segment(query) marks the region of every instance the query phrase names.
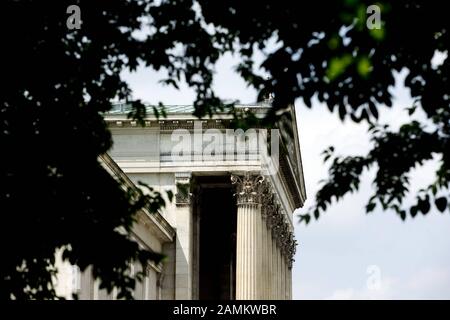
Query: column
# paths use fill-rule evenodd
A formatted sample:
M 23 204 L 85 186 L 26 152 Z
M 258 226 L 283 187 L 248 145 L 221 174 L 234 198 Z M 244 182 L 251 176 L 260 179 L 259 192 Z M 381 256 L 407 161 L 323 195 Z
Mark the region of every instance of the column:
M 292 283 L 291 268 L 288 266 L 287 265 L 286 272 L 286 282 L 287 286 L 286 295 L 286 300 L 291 300 L 292 298 Z
M 283 286 L 282 277 L 282 273 L 283 275 L 282 268 L 282 259 L 281 252 L 279 247 L 277 247 L 277 257 L 278 271 L 277 275 L 278 283 L 278 298 L 276 299 L 281 300 L 282 298 L 283 291 L 282 284 Z
M 286 221 L 284 214 L 283 216 L 282 223 L 280 229 L 280 241 L 279 241 L 281 257 L 281 299 L 286 301 L 287 283 L 286 279 L 287 269 L 287 264 L 286 262 L 287 254 L 288 233 L 287 231 L 288 229 Z
M 281 299 L 284 300 L 286 300 L 287 285 L 286 280 L 286 273 L 287 275 L 286 268 L 285 258 L 282 254 L 282 272 L 281 276 L 282 284 L 282 295 Z
M 279 202 L 269 183 L 260 176 L 246 173 L 241 176 L 235 175 L 231 176 L 232 183 L 236 186 L 237 210 L 236 279 L 236 299 L 275 299 L 280 300 L 291 299 L 291 276 L 292 258 L 295 251 L 292 228 L 283 208 Z
M 237 210 L 237 244 L 236 267 L 236 300 L 255 300 L 261 298 L 261 290 L 262 268 L 261 263 L 262 255 L 261 248 L 262 226 L 260 194 L 260 187 L 264 177 L 247 174 L 241 176 L 231 175 L 232 183 L 236 185 Z
M 288 299 L 291 300 L 292 298 L 292 266 L 294 261 L 294 257 L 296 250 L 297 243 L 295 239 L 294 240 L 293 229 L 290 234 L 287 250 L 288 271 L 288 275 L 287 280 L 289 284 L 288 291 Z
M 275 278 L 276 272 L 275 253 L 275 246 L 274 239 L 272 236 L 271 252 L 271 273 L 270 284 L 271 282 L 270 289 L 271 299 L 274 300 L 276 299 L 276 285 Z
M 175 248 L 175 300 L 188 300 L 192 299 L 192 238 L 192 218 L 190 202 L 191 199 L 189 187 L 191 174 L 188 172 L 183 172 L 181 173 L 175 173 L 175 181 L 177 189 L 177 193 L 175 194 L 176 212 L 176 222 L 177 234 Z
M 281 239 L 282 221 L 283 223 L 282 214 L 279 205 L 276 203 L 274 207 L 273 218 L 273 230 L 275 253 L 276 274 L 275 275 L 276 283 L 275 300 L 279 300 L 283 299 L 283 283 L 282 279 L 283 275 L 282 264 L 282 260 L 283 258 L 281 250 Z
M 257 275 L 257 292 L 256 296 L 258 300 L 264 299 L 265 291 L 265 266 L 264 247 L 264 231 L 266 228 L 264 225 L 265 221 L 263 221 L 262 214 L 261 205 L 259 205 L 259 211 L 256 215 L 257 225 L 256 229 L 257 245 L 256 251 L 257 263 L 259 266 L 259 271 Z
M 267 249 L 266 253 L 267 259 L 268 272 L 267 273 L 267 299 L 271 300 L 272 298 L 273 300 L 272 287 L 272 279 L 273 275 L 272 262 L 272 240 L 271 231 L 268 225 L 267 232 L 267 237 L 266 241 Z
M 277 208 L 275 204 L 275 196 L 271 187 L 267 182 L 263 196 L 263 207 L 267 230 L 267 237 L 266 241 L 267 245 L 267 264 L 268 268 L 267 275 L 267 299 L 273 300 L 277 299 L 278 291 L 278 269 L 277 258 L 276 228 L 276 224 Z
M 269 273 L 269 267 L 268 262 L 269 264 L 268 253 L 268 231 L 266 223 L 266 217 L 263 213 L 261 223 L 262 223 L 261 230 L 262 230 L 261 241 L 262 246 L 261 251 L 262 275 L 261 283 L 262 287 L 260 300 L 261 299 L 265 300 L 269 299 L 269 285 L 268 281 L 270 276 Z
M 256 204 L 252 205 L 243 205 L 238 208 L 238 213 L 237 222 L 238 226 L 237 241 L 236 272 L 236 299 L 240 300 L 245 299 L 258 299 L 257 292 L 258 263 L 257 262 L 257 243 L 258 243 L 256 234 L 257 224 L 256 218 L 258 213 L 258 209 Z

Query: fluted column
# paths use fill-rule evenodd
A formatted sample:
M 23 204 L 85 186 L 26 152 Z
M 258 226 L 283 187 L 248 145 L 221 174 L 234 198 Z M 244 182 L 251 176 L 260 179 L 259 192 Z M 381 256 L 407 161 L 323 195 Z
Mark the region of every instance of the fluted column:
M 262 263 L 263 273 L 262 286 L 263 286 L 261 299 L 265 299 L 267 300 L 272 298 L 271 291 L 272 268 L 271 264 L 272 258 L 272 237 L 270 227 L 270 212 L 268 209 L 266 204 L 263 198 L 261 211 L 262 215 L 262 229 L 263 233 L 261 241 L 263 246 L 262 251 Z M 263 197 L 267 194 L 263 193 Z
M 277 276 L 278 286 L 278 300 L 281 300 L 283 295 L 282 280 L 282 258 L 280 249 L 278 246 L 277 252 L 277 256 L 278 272 Z
M 237 210 L 236 283 L 236 299 L 290 299 L 292 287 L 291 282 L 291 270 L 296 243 L 293 237 L 292 227 L 281 204 L 271 186 L 263 177 L 247 173 L 242 176 L 231 175 L 232 183 L 236 186 Z
M 275 255 L 276 273 L 275 277 L 276 281 L 275 294 L 275 299 L 279 300 L 283 299 L 283 293 L 282 284 L 283 286 L 282 277 L 282 263 L 281 240 L 281 233 L 283 220 L 281 211 L 279 206 L 276 202 L 274 206 L 273 217 L 273 231 L 275 251 Z
M 266 182 L 263 187 L 262 208 L 262 212 L 266 223 L 267 231 L 267 240 L 266 238 L 267 250 L 266 260 L 267 268 L 267 298 L 272 300 L 277 299 L 278 291 L 278 267 L 277 263 L 278 259 L 277 253 L 276 232 L 276 224 L 277 208 L 275 202 L 275 196 L 270 185 Z
M 286 282 L 286 261 L 284 255 L 281 260 L 281 291 L 282 293 L 281 298 L 282 300 L 286 300 L 287 285 Z
M 286 300 L 287 286 L 286 276 L 287 272 L 287 246 L 289 239 L 287 220 L 283 214 L 280 226 L 279 243 L 281 255 L 281 298 L 279 299 Z
M 266 242 L 267 244 L 267 262 L 268 266 L 267 287 L 267 299 L 271 300 L 272 298 L 273 300 L 272 287 L 273 270 L 272 255 L 273 255 L 272 250 L 272 238 L 271 233 L 269 227 L 268 229 Z
M 273 299 L 278 299 L 278 285 L 277 276 L 278 272 L 277 255 L 277 247 L 275 238 L 272 238 L 272 269 L 271 284 L 272 282 L 271 289 L 271 294 Z
M 284 284 L 285 281 L 284 276 L 284 266 L 283 261 L 284 259 L 281 252 L 280 257 L 280 272 L 279 276 L 280 282 L 280 300 L 284 300 L 285 289 Z
M 175 294 L 175 300 L 188 300 L 192 299 L 192 283 L 193 271 L 192 240 L 193 232 L 191 202 L 190 186 L 191 172 L 180 172 L 175 174 L 175 181 L 177 188 L 177 192 L 175 195 L 176 211 L 177 239 L 175 253 L 175 280 L 177 287 Z
M 237 209 L 237 245 L 236 268 L 236 300 L 255 300 L 261 298 L 262 262 L 262 230 L 262 226 L 260 194 L 260 187 L 264 177 L 251 175 L 247 173 L 243 177 L 231 175 L 232 183 L 236 185 Z
M 266 251 L 266 247 L 267 229 L 265 225 L 265 221 L 262 215 L 261 216 L 260 223 L 261 223 L 260 227 L 261 233 L 260 241 L 261 243 L 261 251 L 259 257 L 259 261 L 261 264 L 261 274 L 260 278 L 261 288 L 259 299 L 267 299 L 267 282 L 266 284 L 267 276 L 267 266 Z
M 266 233 L 267 229 L 265 225 L 265 221 L 261 206 L 260 207 L 260 213 L 258 216 L 258 222 L 259 224 L 258 229 L 259 235 L 258 239 L 259 245 L 259 250 L 257 254 L 258 258 L 258 262 L 260 265 L 260 270 L 259 277 L 258 281 L 259 287 L 258 299 L 263 300 L 261 299 L 266 299 L 266 292 L 267 284 L 266 286 L 267 269 L 267 265 L 266 261 L 267 261 L 265 254 L 266 247 L 265 242 L 265 238 L 267 237 Z
M 291 268 L 287 266 L 286 271 L 286 282 L 287 286 L 286 295 L 286 300 L 291 300 L 292 298 L 292 281 Z
M 292 299 L 292 268 L 294 260 L 294 257 L 296 250 L 297 243 L 292 233 L 291 232 L 287 246 L 288 257 L 288 281 L 289 285 L 288 292 L 288 299 Z

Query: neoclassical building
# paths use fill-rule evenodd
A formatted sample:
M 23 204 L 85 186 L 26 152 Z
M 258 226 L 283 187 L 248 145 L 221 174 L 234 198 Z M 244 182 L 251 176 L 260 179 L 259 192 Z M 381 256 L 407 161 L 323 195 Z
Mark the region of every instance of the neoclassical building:
M 163 263 L 146 266 L 146 279 L 136 286 L 135 299 L 291 299 L 292 293 L 291 271 L 296 245 L 294 237 L 293 211 L 303 205 L 306 198 L 297 126 L 294 107 L 288 109 L 289 117 L 274 126 L 277 130 L 251 128 L 245 131 L 232 129 L 232 116 L 227 112 L 216 114 L 211 118 L 199 120 L 192 115 L 193 106 L 166 106 L 166 117 L 157 119 L 150 108 L 144 126 L 128 118 L 129 105 L 119 103 L 105 116 L 115 141 L 112 150 L 101 158 L 106 170 L 129 186 L 137 186 L 140 180 L 163 193 L 171 189 L 176 198 L 155 215 L 142 209 L 134 226 L 133 237 L 142 247 L 167 255 Z M 76 268 L 61 263 L 57 292 L 66 296 L 77 293 L 81 299 L 113 299 L 115 295 L 100 291 L 88 268 L 82 275 Z M 235 106 L 236 111 L 244 113 L 251 111 L 258 117 L 263 117 L 271 106 L 266 103 Z M 131 267 L 132 272 L 140 270 L 141 265 Z

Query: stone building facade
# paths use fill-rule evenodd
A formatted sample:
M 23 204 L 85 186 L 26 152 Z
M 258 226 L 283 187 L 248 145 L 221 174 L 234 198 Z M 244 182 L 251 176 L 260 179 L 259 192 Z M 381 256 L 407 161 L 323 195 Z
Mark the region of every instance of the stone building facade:
M 288 110 L 289 120 L 276 124 L 277 130 L 254 128 L 245 131 L 233 129 L 232 116 L 228 112 L 219 113 L 208 119 L 199 120 L 192 116 L 193 106 L 166 106 L 166 117 L 157 119 L 153 116 L 147 116 L 144 127 L 127 117 L 130 106 L 119 104 L 105 117 L 115 141 L 112 150 L 100 159 L 111 174 L 121 176 L 129 185 L 136 185 L 140 180 L 161 192 L 171 190 L 176 197 L 158 214 L 150 214 L 144 210 L 139 213 L 138 221 L 134 227 L 133 236 L 143 247 L 167 255 L 163 264 L 147 266 L 145 280 L 136 287 L 135 299 L 292 299 L 292 284 L 291 273 L 296 244 L 293 234 L 293 213 L 295 209 L 301 207 L 306 199 L 296 118 L 293 105 Z M 68 296 L 75 291 L 83 299 L 114 299 L 114 291 L 111 295 L 101 291 L 88 270 L 82 274 L 73 267 L 62 263 L 57 289 L 60 294 Z M 269 104 L 235 105 L 236 110 L 244 113 L 249 111 L 262 118 L 270 108 Z M 136 265 L 131 269 L 138 270 L 141 266 Z

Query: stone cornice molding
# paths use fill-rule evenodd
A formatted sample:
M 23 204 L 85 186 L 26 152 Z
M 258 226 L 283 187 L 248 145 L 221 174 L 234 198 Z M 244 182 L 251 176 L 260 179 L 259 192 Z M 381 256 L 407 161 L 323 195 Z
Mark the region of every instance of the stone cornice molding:
M 193 118 L 185 119 L 178 117 L 171 119 L 157 119 L 151 118 L 145 119 L 145 127 L 141 127 L 137 122 L 124 116 L 114 115 L 107 115 L 106 122 L 110 128 L 122 129 L 157 130 L 162 134 L 172 132 L 177 129 L 185 129 L 190 132 L 194 132 L 194 123 L 199 121 L 202 122 L 202 130 L 217 129 L 225 133 L 225 129 L 233 129 L 232 123 L 232 119 L 203 119 L 201 120 Z M 295 208 L 302 207 L 306 197 L 304 193 L 304 185 L 298 181 L 303 181 L 302 177 L 296 178 L 294 177 L 300 175 L 301 168 L 297 168 L 296 164 L 291 162 L 285 145 L 281 136 L 279 141 L 280 145 L 280 178 L 286 190 L 286 195 L 291 205 Z M 258 129 L 262 126 L 256 126 L 252 129 Z M 177 116 L 175 114 L 171 116 Z
M 164 242 L 172 242 L 175 237 L 175 231 L 172 227 L 159 211 L 151 213 L 145 208 L 141 208 L 137 216 L 139 220 L 144 226 L 152 228 L 155 232 L 157 237 Z M 124 190 L 128 189 L 136 192 L 138 188 L 114 161 L 108 154 L 104 154 L 99 157 L 99 159 L 106 170 L 114 177 L 118 180 L 124 189 Z

